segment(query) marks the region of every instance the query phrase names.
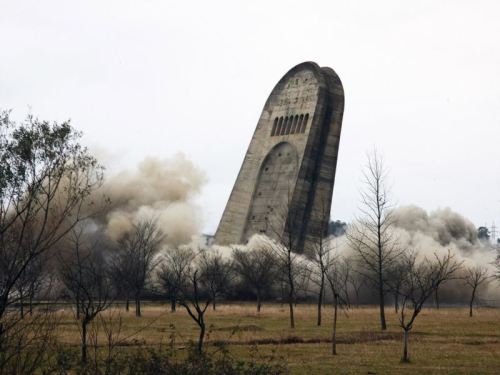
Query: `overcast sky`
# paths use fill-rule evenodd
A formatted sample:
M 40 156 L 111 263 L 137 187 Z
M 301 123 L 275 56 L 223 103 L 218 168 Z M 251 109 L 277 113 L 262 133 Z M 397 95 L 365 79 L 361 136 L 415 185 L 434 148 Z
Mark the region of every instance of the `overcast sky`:
M 54 120 L 72 119 L 74 126 L 85 132 L 85 143 L 104 157 L 111 171 L 133 167 L 146 156 L 165 158 L 181 152 L 204 170 L 209 180 L 197 202 L 201 206 L 205 232 L 215 232 L 266 98 L 279 79 L 296 64 L 309 60 L 334 69 L 343 81 L 346 102 L 331 217 L 350 222 L 358 209 L 361 172 L 368 151 L 375 145 L 382 153 L 389 168 L 394 200 L 399 204 L 415 204 L 430 210 L 448 206 L 471 219 L 477 225 L 500 223 L 500 1 L 310 1 L 149 1 L 23 1 L 0 0 L 0 107 L 13 109 L 14 117 L 20 120 L 29 110 L 40 118 Z

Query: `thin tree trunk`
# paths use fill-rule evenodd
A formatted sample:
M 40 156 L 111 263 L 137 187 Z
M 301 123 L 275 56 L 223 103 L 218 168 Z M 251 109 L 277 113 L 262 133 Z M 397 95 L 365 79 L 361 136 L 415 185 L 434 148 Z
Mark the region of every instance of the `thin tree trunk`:
M 360 288 L 356 288 L 354 285 L 354 287 L 356 298 L 356 307 L 359 307 L 360 304 L 359 291 Z
M 334 296 L 334 315 L 333 324 L 332 343 L 332 355 L 336 355 L 337 354 L 336 349 L 336 328 L 337 322 L 338 302 L 338 297 L 335 293 Z
M 29 298 L 29 313 L 31 317 L 33 314 L 33 293 L 30 293 Z
M 473 303 L 475 298 L 475 294 L 476 288 L 473 288 L 471 297 L 469 305 L 470 309 L 469 310 L 469 317 L 473 317 Z
M 408 347 L 408 339 L 409 331 L 405 329 L 403 331 L 403 353 L 402 362 L 409 362 Z
M 440 306 L 439 299 L 439 288 L 438 286 L 435 290 L 435 301 L 436 307 L 439 311 Z
M 24 319 L 24 297 L 21 289 L 20 291 L 20 301 L 19 299 L 20 305 L 20 311 L 21 319 Z
M 285 292 L 284 283 L 282 280 L 280 283 L 281 295 L 281 299 L 280 304 L 283 309 L 285 297 Z
M 382 259 L 380 254 L 379 258 L 378 271 L 378 289 L 379 297 L 380 319 L 380 327 L 384 332 L 387 328 L 387 326 L 385 322 L 385 313 L 384 292 L 384 281 L 382 277 Z M 381 255 L 382 250 L 379 246 L 379 251 Z
M 294 311 L 293 302 L 291 298 L 290 299 L 289 303 L 290 319 L 290 326 L 291 328 L 295 328 L 294 317 Z
M 213 293 L 212 296 L 212 305 L 213 311 L 216 311 L 216 302 L 215 293 Z
M 176 298 L 171 298 L 171 312 L 175 312 L 176 310 Z
M 261 300 L 260 291 L 261 290 L 257 289 L 257 313 L 260 313 L 261 309 Z
M 135 306 L 136 304 L 136 317 L 141 317 L 141 304 L 140 297 L 136 297 Z
M 80 318 L 80 293 L 78 288 L 76 296 L 76 317 L 78 321 Z
M 384 332 L 387 328 L 387 326 L 385 322 L 384 300 L 384 292 L 382 284 L 379 287 L 380 308 L 380 327 Z M 382 279 L 382 277 L 379 278 Z
M 126 312 L 129 312 L 130 306 L 130 299 L 128 295 L 127 294 L 126 299 L 125 308 Z
M 294 315 L 294 308 L 293 304 L 294 300 L 294 285 L 292 271 L 291 267 L 292 267 L 290 258 L 291 254 L 290 255 L 290 250 L 288 250 L 289 252 L 288 256 L 289 256 L 288 272 L 289 290 L 289 294 L 288 298 L 290 315 L 290 324 L 291 328 L 295 328 Z
M 345 292 L 345 301 L 349 309 L 351 306 L 350 299 L 348 291 L 348 287 L 347 280 L 344 284 Z
M 378 186 L 378 180 L 377 182 L 377 207 L 379 215 L 378 216 L 377 238 L 378 240 L 378 280 L 379 294 L 380 312 L 381 330 L 386 330 L 385 309 L 384 293 L 383 270 L 383 250 L 381 240 L 382 236 L 381 229 L 380 216 L 381 218 L 380 211 L 380 204 Z
M 399 296 L 399 291 L 397 291 L 394 295 L 394 303 L 395 313 L 398 313 L 399 307 L 399 301 L 398 294 Z
M 85 320 L 83 321 L 82 322 L 82 337 L 81 358 L 81 362 L 85 364 L 87 363 L 87 324 Z
M 200 327 L 200 332 L 198 344 L 198 353 L 201 354 L 203 349 L 203 345 L 205 332 L 205 324 L 203 318 L 204 317 L 201 317 L 198 323 Z
M 6 340 L 3 340 L 4 330 L 4 326 L 2 322 L 0 320 L 0 352 L 3 352 L 3 342 Z
M 324 289 L 324 273 L 322 273 L 321 279 L 320 288 L 318 296 L 317 322 L 317 326 L 321 326 L 321 322 L 322 318 L 321 311 L 323 299 Z

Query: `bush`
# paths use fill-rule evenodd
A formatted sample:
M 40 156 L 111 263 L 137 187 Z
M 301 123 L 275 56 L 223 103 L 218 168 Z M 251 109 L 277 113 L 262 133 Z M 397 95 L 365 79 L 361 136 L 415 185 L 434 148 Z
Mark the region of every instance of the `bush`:
M 77 356 L 70 350 L 61 350 L 56 357 L 57 365 L 46 373 L 57 374 L 64 374 L 75 373 L 81 375 L 94 374 L 113 375 L 117 374 L 130 375 L 136 375 L 140 374 L 149 375 L 278 375 L 287 374 L 288 371 L 281 358 L 279 363 L 274 356 L 267 358 L 259 357 L 256 347 L 252 350 L 250 360 L 239 360 L 234 358 L 222 343 L 213 351 L 199 354 L 194 344 L 190 344 L 184 351 L 171 346 L 166 349 L 157 349 L 141 347 L 137 349 L 128 348 L 118 354 L 113 360 L 113 364 L 105 363 L 104 359 L 94 358 L 85 366 L 78 362 Z

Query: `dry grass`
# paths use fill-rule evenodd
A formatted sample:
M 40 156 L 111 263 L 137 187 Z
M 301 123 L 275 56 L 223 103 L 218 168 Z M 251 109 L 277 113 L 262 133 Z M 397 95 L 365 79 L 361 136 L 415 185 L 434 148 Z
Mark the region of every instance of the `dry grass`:
M 226 342 L 233 353 L 244 358 L 251 356 L 256 346 L 260 355 L 283 356 L 293 374 L 369 374 L 397 374 L 401 373 L 418 374 L 496 374 L 500 372 L 500 309 L 479 308 L 473 318 L 468 318 L 468 310 L 464 308 L 426 309 L 419 316 L 410 337 L 411 364 L 399 363 L 401 348 L 401 333 L 397 323 L 397 317 L 391 309 L 387 308 L 388 330 L 382 333 L 379 328 L 377 308 L 372 307 L 354 308 L 341 314 L 338 326 L 338 355 L 331 356 L 331 332 L 332 316 L 330 307 L 323 310 L 323 326 L 316 327 L 316 310 L 314 305 L 299 305 L 296 310 L 296 328 L 290 330 L 286 306 L 266 305 L 259 316 L 255 311 L 255 306 L 251 304 L 219 305 L 216 312 L 211 311 L 207 313 L 206 321 L 209 326 L 208 342 L 212 344 Z M 122 345 L 134 345 L 141 343 L 153 346 L 165 344 L 175 338 L 176 344 L 181 345 L 191 339 L 197 339 L 198 328 L 181 308 L 175 313 L 170 313 L 168 305 L 149 305 L 144 308 L 142 318 L 135 318 L 133 311 L 126 313 L 120 306 L 106 313 L 118 318 L 119 313 L 124 321 L 121 335 Z M 58 334 L 60 341 L 70 345 L 77 345 L 80 336 L 71 311 L 61 311 L 62 319 Z

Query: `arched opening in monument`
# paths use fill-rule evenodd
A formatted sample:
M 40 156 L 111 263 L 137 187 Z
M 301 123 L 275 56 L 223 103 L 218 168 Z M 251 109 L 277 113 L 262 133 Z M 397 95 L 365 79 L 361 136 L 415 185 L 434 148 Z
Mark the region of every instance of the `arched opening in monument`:
M 298 155 L 294 146 L 287 142 L 283 142 L 276 145 L 268 154 L 261 165 L 258 178 L 253 197 L 244 234 L 244 239 L 247 240 L 254 234 L 265 234 L 273 237 L 273 233 L 282 231 L 288 210 L 288 206 L 292 196 L 298 168 Z

